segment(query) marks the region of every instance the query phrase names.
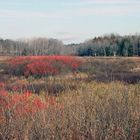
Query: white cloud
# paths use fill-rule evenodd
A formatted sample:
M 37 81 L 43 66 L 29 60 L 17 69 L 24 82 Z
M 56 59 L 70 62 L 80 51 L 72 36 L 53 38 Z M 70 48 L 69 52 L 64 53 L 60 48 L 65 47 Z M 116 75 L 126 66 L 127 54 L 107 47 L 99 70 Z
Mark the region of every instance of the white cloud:
M 73 2 L 67 2 L 63 3 L 63 5 L 68 6 L 74 6 L 89 5 L 96 5 L 94 4 L 99 5 L 109 5 L 122 4 L 122 5 L 125 4 L 133 5 L 134 4 L 140 4 L 140 1 L 138 0 L 80 0 L 80 2 L 75 2 L 77 1 Z
M 41 17 L 43 18 L 44 17 L 49 17 L 52 15 L 43 12 L 39 12 L 27 11 L 11 10 L 0 10 L 0 17 L 11 18 L 20 18 L 33 17 L 33 18 L 36 17 L 42 18 Z
M 81 41 L 81 34 L 83 33 L 66 32 L 65 32 L 59 31 L 61 32 L 55 32 L 49 35 L 52 36 L 53 36 L 53 37 L 63 41 L 63 42 L 67 44 L 67 43 L 71 42 L 75 41 L 73 42 L 77 41 L 77 43 L 80 39 Z M 84 39 L 83 38 L 83 40 L 84 40 Z
M 139 2 L 136 0 L 134 0 L 132 3 L 132 0 L 97 0 L 80 0 L 82 1 L 81 3 L 90 3 L 94 4 L 96 3 L 100 4 L 111 3 L 120 3 L 120 5 L 113 5 L 99 6 L 101 5 L 95 6 L 93 5 L 81 7 L 80 6 L 76 8 L 70 8 L 70 7 L 58 10 L 52 12 L 48 11 L 31 11 L 13 10 L 6 10 L 0 9 L 0 17 L 3 18 L 47 18 L 56 19 L 72 17 L 79 16 L 117 16 L 134 15 L 139 15 L 140 13 L 140 2 Z M 78 3 L 80 4 L 80 2 Z M 69 4 L 68 2 L 67 4 Z

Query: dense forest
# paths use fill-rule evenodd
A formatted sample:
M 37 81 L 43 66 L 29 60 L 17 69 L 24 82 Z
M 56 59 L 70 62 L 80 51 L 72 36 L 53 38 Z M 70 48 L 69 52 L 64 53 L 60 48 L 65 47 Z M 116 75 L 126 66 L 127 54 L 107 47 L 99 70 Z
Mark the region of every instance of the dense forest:
M 82 43 L 78 44 L 74 44 L 64 45 L 62 41 L 56 39 L 38 38 L 31 39 L 13 40 L 8 39 L 4 40 L 5 39 L 0 39 L 0 54 L 3 55 L 15 55 L 19 56 L 24 55 L 69 55 L 88 56 L 140 56 L 140 35 L 134 35 L 122 36 L 111 34 L 112 35 L 108 35 L 100 37 L 96 37 L 92 39 L 90 39 Z
M 81 44 L 77 51 L 77 54 L 81 56 L 140 56 L 140 35 L 125 36 L 121 36 L 112 34 L 107 36 L 101 37 L 96 37 L 93 39 L 91 39 Z

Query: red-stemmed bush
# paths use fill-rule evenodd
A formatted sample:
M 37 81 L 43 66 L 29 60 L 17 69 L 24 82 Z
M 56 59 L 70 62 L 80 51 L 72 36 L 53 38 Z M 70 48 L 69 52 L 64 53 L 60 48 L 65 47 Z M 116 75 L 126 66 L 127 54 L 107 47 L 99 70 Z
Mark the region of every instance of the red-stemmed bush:
M 64 72 L 73 71 L 77 70 L 81 63 L 81 62 L 78 58 L 71 56 L 19 56 L 21 57 L 16 57 L 9 60 L 8 60 L 7 64 L 8 68 L 8 72 L 11 74 L 28 76 L 33 75 L 40 75 L 38 76 L 51 75 L 58 74 Z
M 3 91 L 0 91 L 0 122 L 5 121 L 7 119 L 7 115 L 5 114 L 9 113 L 9 117 L 16 118 L 23 118 L 35 116 L 38 113 L 42 111 L 47 111 L 48 107 L 60 109 L 63 106 L 60 103 L 59 104 L 55 98 L 56 97 L 51 97 L 45 96 L 41 98 L 40 96 L 33 94 L 30 92 L 28 92 L 28 91 L 22 94 L 17 93 L 11 94 L 7 92 Z

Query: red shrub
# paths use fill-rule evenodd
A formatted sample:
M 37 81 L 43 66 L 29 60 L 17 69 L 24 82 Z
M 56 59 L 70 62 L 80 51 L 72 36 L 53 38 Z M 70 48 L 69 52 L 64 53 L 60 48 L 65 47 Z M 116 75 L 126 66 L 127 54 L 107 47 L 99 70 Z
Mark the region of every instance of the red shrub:
M 63 72 L 72 71 L 77 69 L 81 63 L 82 62 L 78 59 L 74 57 L 70 56 L 26 56 L 22 57 L 18 57 L 12 58 L 12 59 L 8 61 L 9 72 L 13 74 L 20 75 L 28 76 L 33 75 L 52 75 L 57 74 Z
M 5 88 L 5 84 L 2 82 L 0 82 L 0 90 L 1 90 Z
M 37 61 L 33 61 L 32 63 L 27 64 L 24 71 L 24 75 L 27 76 L 37 74 L 38 75 L 42 75 L 53 74 L 57 73 L 57 70 L 52 66 L 50 62 L 44 61 L 39 61 L 41 60 Z
M 28 92 L 21 94 L 17 93 L 13 94 L 6 93 L 1 91 L 0 94 L 0 122 L 2 121 L 1 119 L 6 119 L 7 116 L 5 114 L 7 111 L 11 113 L 10 115 L 15 118 L 17 118 L 33 116 L 37 113 L 41 111 L 43 111 L 47 110 L 49 106 L 56 108 L 61 108 L 61 105 L 56 101 L 55 97 L 47 97 L 47 96 L 43 98 L 43 99 L 38 96 L 31 93 L 32 92 Z

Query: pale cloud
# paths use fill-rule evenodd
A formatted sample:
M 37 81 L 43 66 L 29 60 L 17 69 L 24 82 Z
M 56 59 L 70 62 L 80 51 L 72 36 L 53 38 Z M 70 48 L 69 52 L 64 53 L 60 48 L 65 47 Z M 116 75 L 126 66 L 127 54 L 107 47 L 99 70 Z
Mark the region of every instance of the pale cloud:
M 12 10 L 0 10 L 0 17 L 7 18 L 25 18 L 29 17 L 34 18 L 34 17 L 39 18 L 49 17 L 47 18 L 52 17 L 52 15 L 48 13 L 48 14 L 44 12 L 26 11 Z
M 88 15 L 95 16 L 120 16 L 129 15 L 131 14 L 136 15 L 140 14 L 140 0 L 80 0 L 81 2 L 76 1 L 74 2 L 64 2 L 63 0 L 62 5 L 65 7 L 62 9 L 51 11 L 48 10 L 44 11 L 37 11 L 29 10 L 23 11 L 23 9 L 21 10 L 14 10 L 4 9 L 0 9 L 0 17 L 3 18 L 51 18 L 53 19 L 66 18 L 78 16 L 90 16 Z M 77 7 L 73 8 L 72 7 L 70 7 L 75 5 Z M 82 5 L 83 3 L 83 7 L 78 5 Z M 116 4 L 118 4 L 119 5 L 114 5 Z M 97 4 L 99 5 L 94 5 Z M 112 3 L 113 5 L 111 5 Z
M 130 7 L 132 6 L 116 6 L 112 7 L 102 7 L 98 8 L 100 7 L 90 8 L 84 8 L 79 10 L 79 14 L 80 13 L 83 15 L 89 15 L 104 16 L 125 16 L 133 14 L 135 15 L 139 15 L 140 13 L 140 6 Z
M 58 18 L 67 18 L 77 16 L 110 16 L 124 16 L 133 14 L 134 15 L 139 15 L 140 13 L 140 5 L 133 5 L 135 6 L 129 5 L 119 5 L 121 6 L 116 6 L 96 7 L 80 7 L 76 9 L 70 9 L 72 8 L 67 9 L 63 9 L 59 11 L 48 12 L 32 11 L 24 11 L 4 10 L 0 10 L 0 17 L 3 18 L 50 18 L 54 19 Z
M 82 2 L 92 4 L 90 3 L 97 4 L 129 4 L 136 3 L 140 3 L 140 1 L 138 0 L 81 0 Z
M 109 5 L 120 4 L 124 5 L 123 4 L 135 5 L 133 4 L 140 4 L 140 1 L 138 0 L 80 0 L 80 2 L 75 2 L 77 1 L 73 2 L 67 2 L 63 3 L 63 5 L 68 6 L 76 6 L 87 5 L 85 6 L 90 5 L 96 5 L 94 4 L 103 5 Z
M 81 34 L 83 33 L 66 32 L 65 32 L 59 31 L 61 32 L 56 32 L 51 34 L 51 36 L 52 36 L 60 40 L 64 40 L 62 41 L 67 44 L 67 43 L 75 41 L 79 42 L 80 39 L 81 41 L 81 38 L 84 42 L 84 38 L 82 39 Z

